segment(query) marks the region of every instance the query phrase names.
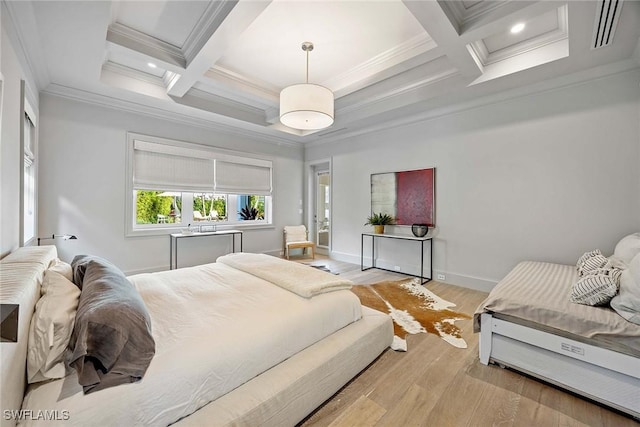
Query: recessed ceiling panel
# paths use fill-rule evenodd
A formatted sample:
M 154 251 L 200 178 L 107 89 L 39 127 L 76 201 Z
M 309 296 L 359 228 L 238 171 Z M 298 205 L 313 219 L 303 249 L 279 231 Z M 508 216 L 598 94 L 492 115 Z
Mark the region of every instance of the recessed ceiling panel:
M 109 52 L 109 61 L 147 74 L 162 78 L 166 70 L 158 66 L 154 62 L 145 61 L 139 57 L 136 56 L 126 55 L 116 52 Z
M 305 81 L 306 54 L 301 50 L 301 44 L 306 41 L 312 41 L 315 47 L 309 56 L 309 81 L 320 84 L 348 71 L 359 67 L 375 58 L 384 61 L 380 56 L 393 56 L 393 49 L 401 50 L 418 38 L 429 39 L 428 34 L 400 1 L 366 2 L 296 2 L 275 0 L 225 53 L 215 65 L 241 76 L 250 81 L 262 81 L 273 87 L 281 89 L 289 85 Z
M 182 48 L 189 35 L 209 5 L 207 1 L 188 1 L 123 1 L 118 3 L 116 22 L 131 28 L 177 47 Z
M 557 10 L 551 10 L 547 12 L 529 20 L 513 22 L 513 25 L 521 22 L 525 24 L 524 30 L 516 34 L 511 33 L 510 28 L 505 28 L 505 30 L 490 36 L 483 39 L 485 45 L 488 53 L 493 53 L 499 50 L 507 48 L 522 42 L 542 35 L 553 31 L 559 28 L 558 14 Z

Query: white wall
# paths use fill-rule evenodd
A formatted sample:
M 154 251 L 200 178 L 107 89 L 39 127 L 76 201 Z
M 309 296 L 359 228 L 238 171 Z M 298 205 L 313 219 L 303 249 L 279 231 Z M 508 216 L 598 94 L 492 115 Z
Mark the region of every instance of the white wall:
M 436 238 L 434 242 L 434 270 L 445 275 L 449 283 L 489 289 L 520 260 L 539 260 L 573 264 L 583 252 L 599 247 L 605 254 L 612 252 L 616 242 L 627 233 L 640 230 L 640 86 L 640 70 L 636 70 L 580 84 L 471 109 L 405 126 L 311 147 L 306 150 L 306 161 L 329 157 L 333 158 L 333 257 L 359 263 L 361 231 L 372 231 L 362 225 L 370 211 L 370 174 L 436 166 Z M 416 272 L 419 259 L 415 248 L 398 243 L 381 248 L 379 263 L 388 267 L 398 265 L 405 271 Z M 411 233 L 406 227 L 394 227 L 396 232 Z
M 278 145 L 272 143 L 185 125 L 128 112 L 124 112 L 49 95 L 41 95 L 40 122 L 40 164 L 39 221 L 40 235 L 55 233 L 68 233 L 77 235 L 79 240 L 55 241 L 62 259 L 71 260 L 74 255 L 82 253 L 98 255 L 107 258 L 128 273 L 166 269 L 169 265 L 169 236 L 125 237 L 125 156 L 127 131 L 262 155 L 274 160 L 274 228 L 244 231 L 244 250 L 254 252 L 279 252 L 282 244 L 282 229 L 284 225 L 301 223 L 302 217 L 298 210 L 302 193 L 303 173 L 302 148 Z
M 24 61 L 24 57 L 20 55 L 20 51 L 14 48 L 16 45 L 14 28 L 3 3 L 0 10 L 1 19 L 0 42 L 0 72 L 3 78 L 2 99 L 0 122 L 0 258 L 7 254 L 19 246 L 20 242 L 20 178 L 22 173 L 21 142 L 22 111 L 21 106 L 21 80 L 24 80 L 28 88 L 36 88 Z M 32 95 L 29 100 L 37 118 L 38 102 L 36 91 L 32 90 Z

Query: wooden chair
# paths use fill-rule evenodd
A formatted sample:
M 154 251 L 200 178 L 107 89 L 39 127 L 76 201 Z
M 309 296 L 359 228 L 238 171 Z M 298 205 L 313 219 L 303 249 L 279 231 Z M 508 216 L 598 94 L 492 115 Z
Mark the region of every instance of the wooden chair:
M 315 243 L 308 240 L 308 233 L 306 228 L 303 224 L 299 226 L 285 226 L 283 236 L 283 248 L 286 259 L 289 259 L 290 249 L 302 249 L 303 256 L 306 252 L 306 249 L 309 248 L 313 259 L 315 258 Z

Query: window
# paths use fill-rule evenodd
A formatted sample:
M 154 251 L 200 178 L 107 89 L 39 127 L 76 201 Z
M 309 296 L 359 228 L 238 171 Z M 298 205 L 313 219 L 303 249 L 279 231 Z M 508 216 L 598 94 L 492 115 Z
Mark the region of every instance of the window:
M 23 137 L 23 166 L 22 199 L 22 242 L 25 244 L 35 237 L 36 221 L 36 214 L 35 210 L 36 204 L 36 184 L 35 141 L 36 135 L 34 122 L 29 113 L 24 112 Z
M 129 134 L 128 165 L 131 200 L 127 207 L 127 216 L 132 215 L 126 233 L 130 235 L 155 233 L 190 226 L 212 227 L 268 225 L 272 223 L 271 189 L 272 175 L 272 161 L 250 158 L 210 147 L 133 134 Z

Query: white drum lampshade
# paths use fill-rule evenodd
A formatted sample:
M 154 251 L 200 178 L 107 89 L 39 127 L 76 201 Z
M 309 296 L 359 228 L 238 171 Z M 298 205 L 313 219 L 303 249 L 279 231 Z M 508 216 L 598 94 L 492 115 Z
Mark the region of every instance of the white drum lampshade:
M 304 84 L 298 84 L 287 87 L 280 92 L 280 120 L 282 124 L 291 128 L 303 130 L 316 130 L 323 129 L 332 125 L 334 121 L 334 97 L 332 91 L 320 85 L 306 83 Z
M 294 84 L 283 89 L 280 94 L 280 120 L 282 124 L 293 129 L 304 130 L 318 130 L 326 128 L 332 125 L 334 121 L 334 96 L 331 90 L 325 87 L 318 85 L 309 83 L 309 54 L 314 48 L 313 42 L 304 42 L 301 47 L 306 54 L 306 82 L 303 84 Z

